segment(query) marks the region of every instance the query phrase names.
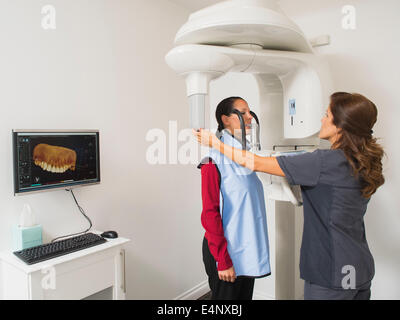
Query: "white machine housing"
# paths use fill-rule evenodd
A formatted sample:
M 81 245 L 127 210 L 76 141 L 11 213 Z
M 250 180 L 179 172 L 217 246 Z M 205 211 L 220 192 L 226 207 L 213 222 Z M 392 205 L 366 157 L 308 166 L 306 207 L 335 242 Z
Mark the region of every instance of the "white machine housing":
M 284 117 L 283 129 L 285 138 L 297 139 L 313 136 L 320 130 L 320 120 L 324 110 L 327 106 L 330 89 L 329 72 L 324 60 L 314 54 L 309 43 L 301 31 L 280 9 L 273 0 L 233 0 L 222 2 L 192 14 L 186 24 L 177 33 L 175 42 L 178 46 L 171 50 L 166 57 L 167 64 L 174 70 L 186 78 L 187 90 L 191 108 L 191 128 L 205 128 L 205 105 L 210 81 L 218 78 L 228 72 L 243 72 L 257 74 L 272 74 L 277 76 L 282 83 L 284 95 L 283 99 Z
M 261 123 L 261 143 L 264 150 L 259 154 L 265 156 L 274 156 L 279 146 L 312 144 L 307 149 L 316 149 L 319 143 L 318 135 L 321 124 L 320 120 L 329 103 L 329 97 L 332 92 L 329 68 L 323 58 L 315 53 L 299 27 L 284 14 L 274 0 L 231 0 L 222 2 L 192 14 L 176 35 L 175 42 L 176 46 L 166 56 L 166 62 L 172 69 L 185 78 L 190 107 L 190 127 L 197 129 L 206 127 L 205 117 L 206 107 L 215 108 L 215 97 L 209 97 L 211 83 L 225 82 L 225 88 L 234 86 L 236 79 L 240 80 L 242 75 L 250 76 L 251 84 L 257 88 L 260 107 L 256 112 Z M 274 277 L 273 285 L 267 281 L 265 288 L 271 294 L 264 294 L 274 298 L 298 298 L 302 290 L 299 286 L 298 278 L 298 256 L 294 257 L 298 244 L 294 240 L 300 236 L 298 217 L 292 215 L 293 207 L 288 203 L 295 204 L 295 211 L 301 210 L 301 196 L 298 188 L 289 186 L 286 179 L 265 174 L 258 174 L 264 186 L 267 203 L 267 210 L 275 212 L 274 217 L 268 217 L 270 226 L 276 231 L 276 250 L 273 261 L 280 272 Z M 293 241 L 289 247 L 286 242 L 289 235 Z M 283 226 L 290 235 L 277 230 Z M 236 92 L 225 90 L 226 94 L 237 95 Z M 233 75 L 232 79 L 226 80 L 227 75 Z
M 205 127 L 204 108 L 205 101 L 204 96 L 208 95 L 210 81 L 219 77 L 228 72 L 245 72 L 257 75 L 264 74 L 272 74 L 277 76 L 281 82 L 284 94 L 282 106 L 284 110 L 284 118 L 283 129 L 285 138 L 292 139 L 307 138 L 319 132 L 320 126 L 320 121 L 324 111 L 328 104 L 328 73 L 326 65 L 320 57 L 310 53 L 303 53 L 286 51 L 266 50 L 254 45 L 249 49 L 194 44 L 178 46 L 170 51 L 166 58 L 168 65 L 186 78 L 187 92 L 192 107 L 192 103 L 198 103 L 200 96 L 203 104 L 201 112 L 195 113 L 196 117 L 192 119 L 191 126 L 196 129 Z
M 166 56 L 166 63 L 179 74 L 185 77 L 190 107 L 190 127 L 197 129 L 206 127 L 205 118 L 210 82 L 220 78 L 228 73 L 242 73 L 251 74 L 256 78 L 261 96 L 265 92 L 282 93 L 281 102 L 271 98 L 266 108 L 273 109 L 280 108 L 280 114 L 271 111 L 267 112 L 268 122 L 263 116 L 262 142 L 265 149 L 270 150 L 290 139 L 292 143 L 300 143 L 307 138 L 314 137 L 314 145 L 318 144 L 316 137 L 320 129 L 320 120 L 327 106 L 331 87 L 328 67 L 323 58 L 313 53 L 311 46 L 301 31 L 282 11 L 274 0 L 233 0 L 222 2 L 192 14 L 186 24 L 181 27 L 176 36 L 175 42 L 178 46 L 172 49 Z M 275 180 L 268 187 L 277 200 L 289 201 L 298 206 L 301 205 L 301 200 L 292 191 L 285 179 Z M 264 156 L 271 156 L 274 152 L 264 152 Z

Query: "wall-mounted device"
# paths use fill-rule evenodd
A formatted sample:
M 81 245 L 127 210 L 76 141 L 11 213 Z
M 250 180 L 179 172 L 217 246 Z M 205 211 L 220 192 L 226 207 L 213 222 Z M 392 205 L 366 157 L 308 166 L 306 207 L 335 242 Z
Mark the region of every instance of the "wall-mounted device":
M 12 130 L 13 141 L 14 193 L 15 195 L 47 190 L 62 189 L 91 184 L 100 184 L 99 130 Z

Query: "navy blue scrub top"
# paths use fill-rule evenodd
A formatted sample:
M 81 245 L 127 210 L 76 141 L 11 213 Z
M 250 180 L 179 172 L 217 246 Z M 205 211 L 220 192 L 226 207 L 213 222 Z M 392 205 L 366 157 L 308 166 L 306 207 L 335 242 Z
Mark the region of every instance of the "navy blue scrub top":
M 345 277 L 350 274 L 347 266 L 351 266 L 355 275 L 356 289 L 372 280 L 374 273 L 374 261 L 367 243 L 363 218 L 365 214 L 369 200 L 362 197 L 360 181 L 354 177 L 352 169 L 342 150 L 317 150 L 313 152 L 292 156 L 281 156 L 277 158 L 279 164 L 290 184 L 301 186 L 304 209 L 304 224 L 300 258 L 300 275 L 302 279 L 324 287 L 343 289 L 342 282 Z

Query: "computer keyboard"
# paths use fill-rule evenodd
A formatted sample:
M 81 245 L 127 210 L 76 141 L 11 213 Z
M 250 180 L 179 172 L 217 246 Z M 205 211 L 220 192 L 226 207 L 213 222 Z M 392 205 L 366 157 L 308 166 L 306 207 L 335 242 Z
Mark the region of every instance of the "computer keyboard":
M 14 254 L 26 263 L 30 265 L 60 256 L 84 249 L 101 244 L 107 242 L 107 240 L 98 235 L 91 233 L 87 233 L 82 235 L 69 238 L 51 243 L 29 248 L 19 251 L 14 252 Z

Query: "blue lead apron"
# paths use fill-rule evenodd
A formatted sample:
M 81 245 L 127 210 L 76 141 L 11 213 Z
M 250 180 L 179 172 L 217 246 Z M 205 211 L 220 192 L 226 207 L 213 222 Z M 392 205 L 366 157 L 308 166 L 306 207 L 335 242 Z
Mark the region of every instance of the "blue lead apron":
M 227 249 L 232 261 L 237 276 L 263 277 L 271 274 L 269 259 L 269 246 L 265 204 L 263 186 L 256 173 L 237 164 L 214 149 L 210 149 L 209 155 L 204 159 L 211 158 L 218 169 L 220 174 L 220 213 L 222 218 L 224 233 L 227 243 Z M 223 143 L 237 148 L 242 149 L 242 144 L 235 138 L 224 130 L 220 139 Z

